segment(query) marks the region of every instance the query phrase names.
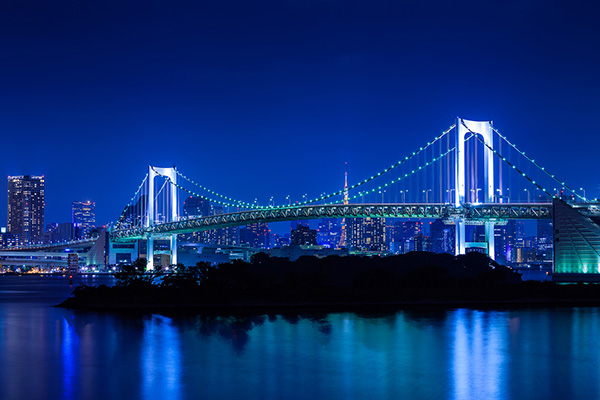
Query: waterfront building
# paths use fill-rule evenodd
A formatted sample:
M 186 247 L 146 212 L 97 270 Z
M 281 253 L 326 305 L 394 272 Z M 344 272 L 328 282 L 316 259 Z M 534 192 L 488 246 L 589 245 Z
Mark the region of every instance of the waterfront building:
M 20 175 L 22 176 L 8 176 L 8 195 L 7 230 L 9 234 L 19 235 L 22 244 L 27 244 L 35 243 L 43 239 L 44 223 L 45 193 L 45 180 L 44 176 Z
M 335 248 L 339 246 L 341 235 L 342 226 L 341 224 L 341 220 L 337 219 L 323 219 L 318 223 L 317 236 L 317 244 L 330 248 Z
M 414 244 L 415 246 L 414 238 L 418 235 L 423 233 L 423 221 L 398 221 L 395 225 L 395 240 L 398 244 L 395 250 L 396 253 L 407 253 L 415 250 Z
M 447 253 L 454 254 L 455 244 L 455 225 L 445 224 L 442 219 L 437 219 L 430 223 L 430 229 L 431 251 L 438 253 Z
M 425 236 L 421 233 L 420 233 L 413 238 L 414 244 L 414 250 L 417 251 L 422 251 L 431 252 L 432 250 L 432 244 L 430 238 L 431 237 Z
M 539 259 L 545 261 L 549 262 L 553 260 L 553 221 L 548 219 L 549 220 L 541 220 L 537 220 L 537 254 Z
M 86 238 L 95 227 L 96 220 L 95 215 L 95 202 L 89 200 L 84 202 L 76 201 L 72 202 L 72 224 L 76 231 L 74 237 L 76 239 Z
M 220 246 L 235 246 L 239 245 L 239 227 L 226 227 L 210 231 L 206 231 L 205 236 L 206 243 L 214 244 Z M 224 209 L 222 205 L 211 205 L 210 215 L 219 215 L 224 213 Z
M 53 236 L 53 242 L 61 242 L 70 241 L 78 237 L 74 224 L 67 222 L 63 223 L 59 223 L 57 227 L 57 231 L 55 232 L 55 236 Z
M 209 200 L 199 197 L 190 196 L 184 200 L 183 210 L 182 211 L 184 216 L 189 217 L 201 217 L 210 215 L 211 205 Z
M 189 219 L 208 216 L 210 215 L 211 205 L 209 200 L 198 197 L 190 196 L 184 200 L 182 212 L 184 218 Z M 182 240 L 186 242 L 201 243 L 211 243 L 214 239 L 214 232 L 208 231 L 201 232 L 193 232 L 180 235 Z
M 247 225 L 239 230 L 240 244 L 245 245 L 252 247 L 265 249 L 270 248 L 270 231 L 266 223 L 259 223 L 255 224 Z
M 346 228 L 347 242 L 352 250 L 367 251 L 386 252 L 385 238 L 385 218 L 374 218 L 368 217 L 366 218 L 350 218 L 346 219 Z
M 517 240 L 516 241 L 517 229 L 516 220 L 510 220 L 504 225 L 496 225 L 494 228 L 495 252 L 495 260 L 502 264 L 510 264 L 516 256 Z
M 18 234 L 11 234 L 6 232 L 2 232 L 1 234 L 0 232 L 0 248 L 8 248 L 18 246 L 20 243 L 20 239 Z
M 317 245 L 317 231 L 309 228 L 309 227 L 299 224 L 296 229 L 291 230 L 291 245 Z

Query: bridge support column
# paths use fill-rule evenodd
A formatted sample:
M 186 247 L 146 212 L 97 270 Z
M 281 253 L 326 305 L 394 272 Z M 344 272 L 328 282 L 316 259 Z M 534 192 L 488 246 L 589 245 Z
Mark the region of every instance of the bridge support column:
M 488 255 L 493 261 L 495 258 L 495 238 L 494 233 L 495 235 L 494 223 L 490 222 L 486 222 L 485 225 L 485 235 L 486 241 L 488 245 Z
M 455 221 L 455 255 L 465 254 L 466 250 L 466 231 L 465 222 L 463 218 L 457 218 Z
M 177 173 L 174 167 L 168 168 L 156 167 L 149 165 L 148 174 L 148 200 L 146 210 L 146 218 L 143 225 L 147 228 L 154 226 L 156 214 L 156 197 L 154 180 L 157 176 L 161 176 L 170 181 L 168 205 L 169 210 L 160 222 L 175 222 L 179 220 L 178 211 L 178 201 L 176 184 L 177 182 Z M 150 235 L 147 240 L 148 249 L 147 250 L 147 270 L 154 270 L 153 256 L 154 254 L 153 247 L 153 239 Z M 177 235 L 172 235 L 170 240 L 171 254 L 171 264 L 177 264 Z
M 176 265 L 178 261 L 177 252 L 178 245 L 177 236 L 176 234 L 172 235 L 171 234 L 170 242 L 171 262 L 172 265 Z
M 474 121 L 457 118 L 456 129 L 455 183 L 455 190 L 454 205 L 459 208 L 465 204 L 493 203 L 495 194 L 493 151 L 490 149 L 494 147 L 492 121 Z M 465 144 L 472 134 L 477 134 L 486 145 L 483 149 L 483 182 L 479 182 L 479 173 L 475 174 L 477 178 L 468 180 L 466 174 L 467 168 L 467 154 Z M 466 253 L 465 230 L 465 220 L 459 217 L 456 221 L 456 255 Z M 492 260 L 495 256 L 494 239 L 494 223 L 485 223 L 485 236 L 487 244 L 488 255 Z M 474 160 L 477 172 L 480 167 L 478 160 Z M 476 195 L 481 189 L 482 197 Z M 476 141 L 479 139 L 471 139 Z
M 147 237 L 147 258 L 146 271 L 150 271 L 154 270 L 154 264 L 153 260 L 154 254 L 153 243 L 154 241 L 152 236 Z

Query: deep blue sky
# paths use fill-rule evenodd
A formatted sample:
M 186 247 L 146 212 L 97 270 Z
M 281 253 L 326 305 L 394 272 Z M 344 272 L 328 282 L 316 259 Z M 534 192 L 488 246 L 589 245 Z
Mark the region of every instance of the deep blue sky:
M 491 119 L 504 134 L 574 187 L 585 186 L 588 196 L 599 196 L 598 170 L 600 90 L 599 12 L 586 1 L 345 1 L 337 0 L 141 2 L 121 1 L 43 1 L 12 0 L 0 2 L 0 130 L 2 137 L 0 168 L 4 175 L 43 174 L 47 177 L 46 222 L 69 221 L 72 200 L 96 200 L 98 224 L 116 219 L 146 173 L 148 163 L 161 166 L 177 165 L 181 171 L 205 185 L 232 196 L 250 199 L 267 193 L 282 197 L 334 191 L 342 184 L 344 164 L 347 160 L 352 182 L 393 163 L 452 124 L 456 115 L 471 119 Z M 0 196 L 0 221 L 6 221 L 6 196 Z M 0 180 L 0 192 L 6 193 L 6 179 Z

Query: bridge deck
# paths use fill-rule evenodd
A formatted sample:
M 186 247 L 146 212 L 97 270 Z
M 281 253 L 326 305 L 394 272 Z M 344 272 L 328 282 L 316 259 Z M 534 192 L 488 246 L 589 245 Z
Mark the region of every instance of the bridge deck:
M 178 221 L 158 224 L 148 227 L 136 227 L 112 230 L 110 235 L 112 241 L 122 241 L 145 238 L 151 236 L 156 236 L 186 233 L 216 229 L 225 227 L 285 221 L 330 218 L 417 218 L 448 219 L 463 218 L 468 221 L 486 221 L 516 219 L 547 219 L 552 218 L 552 203 L 511 203 L 467 204 L 457 207 L 451 204 L 397 203 L 384 204 L 380 203 L 367 203 L 365 204 L 339 204 L 298 206 L 246 211 L 187 219 L 182 219 Z

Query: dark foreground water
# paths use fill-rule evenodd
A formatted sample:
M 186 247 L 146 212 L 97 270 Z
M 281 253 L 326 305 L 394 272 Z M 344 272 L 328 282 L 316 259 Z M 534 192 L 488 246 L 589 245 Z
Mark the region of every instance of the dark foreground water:
M 377 315 L 346 313 L 315 315 L 260 316 L 249 318 L 168 317 L 159 315 L 135 316 L 73 311 L 50 307 L 64 299 L 70 292 L 67 278 L 0 276 L 0 399 L 396 399 L 600 399 L 600 310 L 596 308 L 571 308 L 488 311 L 457 309 L 442 311 L 406 311 Z

